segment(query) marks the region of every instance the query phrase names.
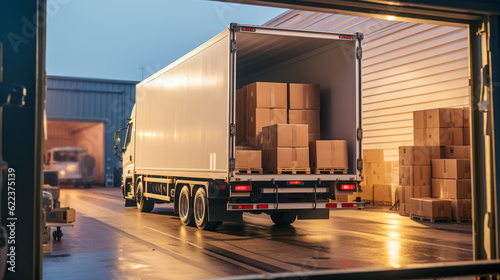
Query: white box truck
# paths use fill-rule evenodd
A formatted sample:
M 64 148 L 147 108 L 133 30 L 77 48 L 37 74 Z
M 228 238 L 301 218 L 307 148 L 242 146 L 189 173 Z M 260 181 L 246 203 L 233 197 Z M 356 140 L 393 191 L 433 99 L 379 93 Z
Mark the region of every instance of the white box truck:
M 126 206 L 137 206 L 140 211 L 151 212 L 155 203 L 173 203 L 183 225 L 195 225 L 201 229 L 214 229 L 224 221 L 241 220 L 243 212 L 267 213 L 277 225 L 287 225 L 298 219 L 329 219 L 329 209 L 363 208 L 364 204 L 360 202 L 333 203 L 329 200 L 340 194 L 350 194 L 359 190 L 359 183 L 362 179 L 361 132 L 361 49 L 362 33 L 346 34 L 240 25 L 233 23 L 223 32 L 138 84 L 136 88 L 136 103 L 130 117 L 124 142 L 119 155 L 120 132 L 115 133 L 115 153 L 123 160 L 123 195 Z M 242 174 L 235 172 L 235 117 L 236 113 L 235 98 L 236 89 L 256 81 L 265 82 L 306 83 L 321 85 L 321 140 L 347 140 L 349 165 L 347 174 Z

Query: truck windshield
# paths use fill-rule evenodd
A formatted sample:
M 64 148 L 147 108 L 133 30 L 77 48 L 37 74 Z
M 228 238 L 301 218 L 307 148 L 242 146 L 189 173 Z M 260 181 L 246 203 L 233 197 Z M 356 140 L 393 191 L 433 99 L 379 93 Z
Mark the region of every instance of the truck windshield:
M 53 153 L 53 160 L 59 162 L 78 162 L 80 155 L 81 157 L 82 152 L 74 151 L 57 151 Z

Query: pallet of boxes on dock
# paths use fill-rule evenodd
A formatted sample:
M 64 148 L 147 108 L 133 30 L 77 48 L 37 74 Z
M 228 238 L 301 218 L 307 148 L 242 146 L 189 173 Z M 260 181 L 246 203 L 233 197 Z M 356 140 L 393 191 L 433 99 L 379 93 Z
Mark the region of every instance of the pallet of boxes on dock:
M 253 147 L 247 146 L 236 146 L 235 157 L 235 172 L 238 174 L 263 174 L 262 163 L 262 154 L 261 150 L 254 150 Z
M 413 218 L 434 222 L 440 220 L 466 220 L 470 215 L 470 147 L 464 144 L 464 130 L 464 124 L 468 122 L 469 112 L 464 108 L 442 108 L 414 112 L 414 140 L 415 146 L 400 147 L 400 215 L 409 215 Z M 431 176 L 430 195 L 426 187 L 425 192 L 415 192 L 415 185 L 422 183 L 416 181 L 415 176 L 421 176 L 423 170 L 418 171 L 413 167 L 413 175 L 411 169 L 405 166 L 423 164 L 427 165 L 430 159 L 430 166 L 426 167 L 425 178 L 429 167 Z M 413 192 L 407 184 L 413 180 Z

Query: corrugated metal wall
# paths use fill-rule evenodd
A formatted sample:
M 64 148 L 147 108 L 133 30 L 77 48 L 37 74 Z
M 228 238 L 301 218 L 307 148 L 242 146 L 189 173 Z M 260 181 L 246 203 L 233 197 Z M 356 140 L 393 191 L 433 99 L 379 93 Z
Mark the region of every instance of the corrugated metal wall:
M 105 179 L 108 176 L 113 176 L 116 168 L 121 168 L 121 162 L 113 155 L 113 133 L 121 127 L 125 127 L 129 116 L 135 102 L 135 86 L 137 82 L 133 81 L 124 81 L 97 79 L 77 78 L 71 77 L 47 76 L 47 83 L 46 110 L 48 120 L 61 121 L 72 121 L 104 123 L 104 137 L 95 136 L 95 141 L 104 141 L 104 157 L 98 161 L 104 166 Z
M 413 145 L 413 111 L 443 107 L 460 107 L 469 106 L 468 77 L 468 30 L 464 28 L 383 20 L 337 14 L 291 10 L 265 24 L 269 26 L 350 33 L 359 32 L 366 34 L 363 43 L 362 77 L 364 149 L 384 149 L 385 161 L 398 161 L 398 146 Z

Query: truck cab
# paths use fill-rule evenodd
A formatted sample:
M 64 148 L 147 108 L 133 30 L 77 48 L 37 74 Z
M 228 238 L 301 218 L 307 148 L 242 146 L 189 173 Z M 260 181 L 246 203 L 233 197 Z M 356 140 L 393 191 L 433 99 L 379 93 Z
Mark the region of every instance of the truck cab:
M 58 170 L 59 183 L 65 185 L 72 184 L 76 187 L 82 185 L 86 188 L 90 188 L 95 181 L 95 160 L 86 150 L 80 147 L 57 147 L 48 150 L 45 156 L 44 170 Z

